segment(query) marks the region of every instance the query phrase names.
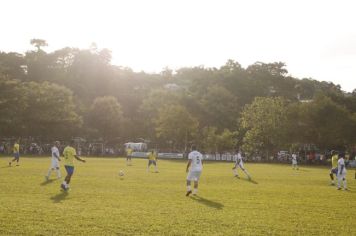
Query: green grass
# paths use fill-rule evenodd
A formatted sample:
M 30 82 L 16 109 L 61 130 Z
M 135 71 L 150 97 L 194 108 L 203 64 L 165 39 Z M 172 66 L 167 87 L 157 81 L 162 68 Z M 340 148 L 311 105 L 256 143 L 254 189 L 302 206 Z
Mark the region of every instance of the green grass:
M 354 224 L 356 220 L 356 180 L 353 179 L 354 171 L 349 169 L 348 177 L 349 191 L 337 191 L 335 187 L 329 186 L 328 169 L 319 167 L 303 167 L 298 171 L 293 171 L 290 166 L 266 164 L 245 164 L 255 182 L 234 178 L 231 169 L 232 163 L 205 163 L 200 183 L 199 198 L 185 197 L 185 162 L 161 160 L 158 162 L 160 173 L 146 172 L 146 160 L 133 160 L 133 166 L 126 167 L 124 159 L 87 158 L 87 163 L 77 163 L 70 190 L 67 194 L 60 191 L 59 186 L 61 181 L 55 180 L 45 183 L 44 178 L 50 163 L 50 158 L 22 158 L 20 167 L 7 167 L 8 158 L 0 157 L 0 235 L 225 235 L 356 235 Z M 125 171 L 124 179 L 117 176 L 120 169 Z M 66 171 L 62 168 L 62 175 Z

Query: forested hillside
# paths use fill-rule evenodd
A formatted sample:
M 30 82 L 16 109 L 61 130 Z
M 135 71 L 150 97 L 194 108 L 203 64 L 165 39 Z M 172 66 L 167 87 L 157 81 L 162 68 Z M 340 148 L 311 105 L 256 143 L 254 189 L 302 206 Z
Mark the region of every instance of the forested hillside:
M 8 53 L 0 52 L 0 137 L 39 137 L 44 140 L 65 139 L 79 136 L 88 139 L 99 139 L 121 142 L 147 140 L 159 147 L 169 147 L 183 151 L 191 142 L 196 142 L 206 151 L 226 151 L 242 145 L 246 151 L 253 152 L 275 151 L 284 148 L 297 148 L 306 144 L 323 149 L 352 147 L 356 142 L 356 93 L 344 93 L 339 86 L 329 82 L 320 82 L 309 78 L 299 79 L 289 75 L 285 64 L 281 62 L 269 63 L 257 62 L 244 69 L 237 61 L 229 60 L 219 68 L 207 68 L 200 66 L 189 68 L 181 68 L 176 71 L 165 68 L 158 74 L 151 74 L 143 72 L 134 72 L 129 68 L 125 68 L 112 64 L 110 49 L 99 49 L 94 45 L 88 49 L 80 49 L 67 47 L 51 52 L 46 52 L 47 41 L 36 39 L 31 41 L 33 48 L 24 54 L 14 52 Z

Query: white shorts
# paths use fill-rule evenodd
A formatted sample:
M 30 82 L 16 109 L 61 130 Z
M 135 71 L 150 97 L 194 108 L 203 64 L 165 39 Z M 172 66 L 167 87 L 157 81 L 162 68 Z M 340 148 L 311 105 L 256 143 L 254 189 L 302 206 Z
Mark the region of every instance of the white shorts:
M 192 170 L 194 171 L 189 171 L 188 175 L 187 176 L 187 180 L 190 181 L 199 181 L 201 173 L 201 171 L 196 171 Z
M 338 172 L 337 174 L 337 178 L 341 180 L 345 178 L 346 177 L 346 173 L 344 170 L 341 174 L 341 176 Z
M 57 158 L 52 158 L 51 163 L 51 168 L 59 168 L 59 162 Z
M 292 165 L 297 165 L 297 161 L 292 161 Z
M 240 169 L 244 170 L 244 166 L 243 163 L 241 163 L 237 165 L 236 168 L 236 169 L 240 168 Z

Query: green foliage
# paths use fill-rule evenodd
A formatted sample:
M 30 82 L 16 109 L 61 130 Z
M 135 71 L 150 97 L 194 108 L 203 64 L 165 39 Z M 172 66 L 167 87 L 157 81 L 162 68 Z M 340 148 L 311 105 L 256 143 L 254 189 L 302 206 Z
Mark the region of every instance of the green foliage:
M 104 97 L 99 97 L 95 99 L 88 113 L 88 117 L 90 126 L 95 129 L 100 136 L 106 138 L 106 139 L 111 138 L 120 137 L 120 131 L 123 129 L 122 124 L 124 119 L 122 109 L 116 98 L 111 96 L 106 96 Z
M 63 137 L 72 134 L 82 123 L 81 119 L 75 111 L 72 95 L 72 92 L 64 87 L 46 82 L 42 83 L 31 82 L 21 83 L 17 81 L 10 80 L 6 81 L 1 81 L 0 86 L 1 90 L 5 90 L 0 95 L 0 112 L 2 115 L 0 121 L 0 128 L 3 134 L 9 135 L 34 136 L 41 136 L 54 138 Z
M 47 52 L 42 49 L 48 44 L 44 39 L 32 39 L 31 44 L 37 49 L 28 51 L 24 55 L 14 52 L 8 53 L 0 52 L 0 128 L 1 135 L 11 136 L 36 135 L 44 138 L 48 136 L 53 127 L 60 130 L 55 134 L 65 137 L 75 132 L 77 136 L 90 136 L 95 139 L 98 135 L 107 138 L 120 136 L 122 141 L 131 141 L 139 137 L 151 140 L 158 146 L 166 147 L 167 143 L 157 121 L 162 119 L 162 110 L 169 106 L 184 108 L 197 125 L 196 132 L 188 138 L 180 134 L 179 138 L 170 136 L 168 140 L 176 139 L 175 145 L 182 147 L 188 142 L 194 140 L 193 136 L 210 136 L 198 139 L 205 150 L 220 151 L 232 147 L 218 144 L 218 137 L 227 129 L 234 134 L 233 139 L 237 146 L 243 145 L 251 151 L 266 150 L 273 151 L 277 149 L 306 144 L 315 144 L 322 148 L 349 146 L 356 141 L 352 132 L 356 110 L 356 95 L 341 91 L 340 86 L 329 82 L 321 82 L 311 79 L 298 79 L 288 76 L 286 65 L 282 62 L 265 63 L 257 62 L 244 69 L 237 61 L 229 59 L 221 68 L 208 68 L 201 66 L 189 68 L 181 68 L 175 71 L 165 68 L 158 74 L 140 72 L 136 73 L 129 68 L 111 65 L 111 51 L 107 49 L 99 49 L 95 43 L 87 49 L 82 49 L 66 47 L 52 52 Z M 121 117 L 113 121 L 102 121 L 101 125 L 93 120 L 103 119 L 99 115 L 93 116 L 93 99 L 107 96 L 116 97 L 121 112 L 112 114 L 114 118 Z M 52 118 L 50 108 L 58 98 L 58 113 L 63 110 L 70 114 L 69 119 L 59 116 Z M 325 109 L 330 111 L 328 116 L 340 123 L 338 127 L 325 120 Z M 322 102 L 316 94 L 323 94 L 331 100 Z M 248 107 L 258 110 L 261 114 L 247 113 Z M 174 84 L 176 90 L 168 88 L 166 84 Z M 284 100 L 283 104 L 277 105 L 278 98 Z M 257 99 L 271 98 L 264 103 Z M 44 89 L 57 91 L 54 95 Z M 326 140 L 333 133 L 336 138 Z M 37 114 L 31 114 L 31 110 L 35 110 Z M 236 123 L 240 119 L 246 123 Z M 257 107 L 256 102 L 264 104 Z M 80 118 L 85 116 L 84 123 Z M 243 106 L 245 110 L 241 113 Z
M 165 140 L 169 140 L 173 141 L 174 147 L 182 148 L 183 147 L 187 148 L 188 142 L 194 140 L 196 136 L 198 129 L 199 123 L 197 119 L 189 114 L 189 112 L 183 106 L 179 105 L 173 105 L 171 106 L 165 106 L 159 110 L 157 119 L 155 120 L 157 137 Z
M 287 119 L 287 114 L 286 103 L 284 99 L 279 97 L 275 98 L 268 98 L 256 97 L 252 104 L 247 105 L 244 109 L 241 115 L 241 127 L 247 131 L 244 138 L 244 149 L 249 152 L 258 151 L 275 151 L 277 147 L 283 146 L 285 130 Z

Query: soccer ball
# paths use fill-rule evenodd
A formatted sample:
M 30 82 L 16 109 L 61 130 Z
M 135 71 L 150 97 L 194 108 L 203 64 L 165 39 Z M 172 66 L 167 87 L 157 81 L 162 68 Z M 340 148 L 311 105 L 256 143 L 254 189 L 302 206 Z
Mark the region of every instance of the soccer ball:
M 122 176 L 120 177 L 124 176 L 124 171 L 122 170 L 119 171 L 119 176 Z

